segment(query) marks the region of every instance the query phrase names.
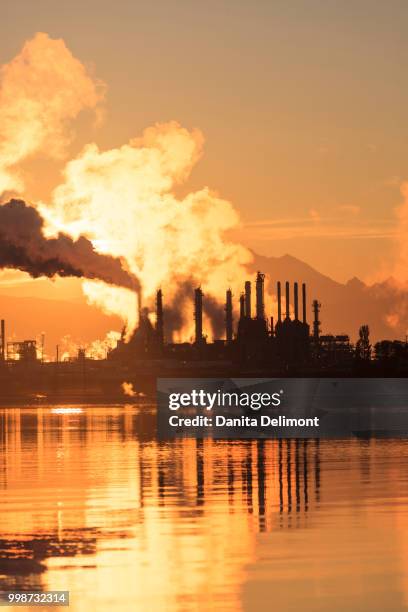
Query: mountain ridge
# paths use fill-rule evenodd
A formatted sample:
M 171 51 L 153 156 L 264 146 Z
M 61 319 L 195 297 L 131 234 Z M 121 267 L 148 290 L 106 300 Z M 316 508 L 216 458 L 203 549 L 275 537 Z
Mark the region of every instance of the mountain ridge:
M 359 326 L 369 324 L 372 341 L 383 339 L 405 339 L 408 319 L 408 292 L 391 277 L 373 285 L 367 285 L 355 276 L 344 283 L 338 282 L 321 273 L 305 262 L 287 254 L 279 257 L 260 256 L 254 253 L 254 259 L 248 269 L 252 274 L 259 270 L 266 274 L 266 291 L 276 294 L 276 281 L 305 282 L 307 287 L 307 310 L 308 322 L 312 325 L 312 300 L 316 299 L 322 304 L 320 317 L 322 333 L 347 334 L 354 340 L 358 337 Z

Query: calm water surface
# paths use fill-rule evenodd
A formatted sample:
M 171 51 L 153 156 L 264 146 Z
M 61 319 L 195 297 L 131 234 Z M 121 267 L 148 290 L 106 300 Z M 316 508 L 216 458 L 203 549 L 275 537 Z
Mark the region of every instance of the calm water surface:
M 344 441 L 207 441 L 183 440 L 160 444 L 155 438 L 154 406 L 83 407 L 73 415 L 53 407 L 0 410 L 0 589 L 54 589 L 71 591 L 71 611 L 185 610 L 386 611 L 408 610 L 408 443 L 390 440 Z

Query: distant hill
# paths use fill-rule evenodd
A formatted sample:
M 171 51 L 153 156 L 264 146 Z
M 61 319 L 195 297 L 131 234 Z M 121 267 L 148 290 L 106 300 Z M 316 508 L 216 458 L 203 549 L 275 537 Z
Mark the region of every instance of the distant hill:
M 351 279 L 345 284 L 339 283 L 320 273 L 307 264 L 296 258 L 289 255 L 285 255 L 281 257 L 264 257 L 254 253 L 255 260 L 251 268 L 252 273 L 259 270 L 266 274 L 266 285 L 268 292 L 276 293 L 276 281 L 304 282 L 307 284 L 308 318 L 310 324 L 312 320 L 311 301 L 316 298 L 322 303 L 321 312 L 322 329 L 323 333 L 347 333 L 355 341 L 360 326 L 366 323 L 370 326 L 372 340 L 400 338 L 404 340 L 408 327 L 408 292 L 399 287 L 392 278 L 380 283 L 369 286 L 356 278 Z

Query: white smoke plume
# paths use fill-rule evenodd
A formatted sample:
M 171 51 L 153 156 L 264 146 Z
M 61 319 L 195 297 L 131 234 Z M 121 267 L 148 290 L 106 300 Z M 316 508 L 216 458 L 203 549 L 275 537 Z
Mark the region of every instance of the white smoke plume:
M 65 182 L 54 191 L 51 205 L 39 208 L 52 227 L 61 228 L 72 236 L 84 235 L 97 245 L 98 250 L 126 260 L 129 270 L 141 280 L 144 300 L 151 301 L 157 288 L 162 285 L 167 300 L 171 301 L 179 285 L 187 280 L 203 285 L 206 294 L 218 300 L 224 300 L 226 286 L 231 286 L 238 293 L 245 271 L 245 266 L 252 258 L 250 252 L 241 245 L 227 240 L 224 234 L 239 223 L 238 215 L 230 203 L 220 198 L 208 188 L 189 194 L 181 200 L 175 196 L 174 189 L 179 183 L 187 178 L 192 167 L 201 154 L 202 136 L 198 131 L 189 132 L 176 123 L 172 122 L 147 129 L 141 137 L 117 149 L 102 151 L 95 145 L 88 145 L 79 156 L 67 164 L 64 172 Z M 128 319 L 130 313 L 121 313 Z
M 64 154 L 71 138 L 70 123 L 84 109 L 95 109 L 103 97 L 104 86 L 90 76 L 80 61 L 73 57 L 63 40 L 54 40 L 44 33 L 37 33 L 33 38 L 25 43 L 20 53 L 10 62 L 1 67 L 0 72 L 0 193 L 7 191 L 24 193 L 24 181 L 19 163 L 39 152 L 53 158 L 61 158 Z
M 63 182 L 57 187 L 47 202 L 37 202 L 36 206 L 45 221 L 43 229 L 48 239 L 61 234 L 68 235 L 75 241 L 81 236 L 91 241 L 96 252 L 123 260 L 128 271 L 138 278 L 142 284 L 143 305 L 153 305 L 155 290 L 162 285 L 166 302 L 177 307 L 178 288 L 183 284 L 201 285 L 208 300 L 208 314 L 215 313 L 213 329 L 219 327 L 223 312 L 215 305 L 224 301 L 226 287 L 231 287 L 237 296 L 252 254 L 241 245 L 226 238 L 226 233 L 239 224 L 239 218 L 231 204 L 206 187 L 182 197 L 177 197 L 177 187 L 187 180 L 192 169 L 201 156 L 204 138 L 199 129 L 188 130 L 174 121 L 147 128 L 140 137 L 132 138 L 122 146 L 104 151 L 94 143 L 88 145 L 63 169 Z M 21 162 L 39 153 L 58 157 L 65 151 L 70 136 L 69 123 L 84 109 L 96 109 L 103 95 L 101 86 L 72 55 L 62 40 L 52 40 L 47 34 L 38 34 L 25 44 L 20 54 L 2 69 L 0 99 L 0 190 L 19 190 L 31 201 L 30 193 L 24 193 L 24 182 L 21 173 Z M 85 286 L 87 295 L 107 311 L 119 313 L 130 327 L 136 324 L 134 300 L 130 299 L 125 289 L 114 294 L 102 284 L 88 282 Z

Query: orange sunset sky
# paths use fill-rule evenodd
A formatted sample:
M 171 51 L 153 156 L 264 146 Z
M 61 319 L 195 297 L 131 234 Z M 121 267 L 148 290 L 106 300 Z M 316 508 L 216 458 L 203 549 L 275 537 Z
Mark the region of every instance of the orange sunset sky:
M 408 178 L 407 78 L 408 68 L 408 3 L 398 0 L 382 3 L 360 0 L 349 4 L 329 0 L 263 1 L 172 2 L 96 1 L 17 0 L 1 4 L 3 27 L 0 45 L 3 87 L 13 58 L 22 57 L 20 82 L 25 82 L 23 48 L 40 31 L 53 40 L 60 39 L 96 89 L 84 90 L 81 102 L 71 113 L 55 147 L 50 134 L 37 149 L 21 155 L 22 142 L 30 130 L 36 136 L 32 121 L 15 133 L 10 151 L 20 151 L 21 160 L 9 164 L 17 175 L 24 176 L 25 187 L 19 194 L 28 201 L 49 203 L 67 162 L 79 155 L 87 143 L 96 143 L 101 161 L 103 150 L 118 151 L 150 126 L 176 121 L 189 137 L 176 145 L 182 158 L 171 170 L 177 176 L 171 192 L 177 199 L 209 187 L 213 204 L 216 196 L 231 203 L 241 222 L 226 223 L 229 237 L 261 255 L 280 256 L 289 253 L 341 283 L 356 276 L 370 283 L 392 276 L 406 282 L 408 255 L 404 243 L 408 234 L 408 203 L 404 200 Z M 42 296 L 78 299 L 81 293 L 78 280 L 41 281 Z M 5 272 L 0 276 L 4 294 L 29 295 L 37 284 L 18 272 Z M 228 280 L 234 261 L 243 264 L 242 254 L 235 253 L 225 276 Z M 14 94 L 10 86 L 3 101 L 3 116 Z M 47 62 L 47 42 L 40 57 Z M 37 94 L 35 77 L 28 86 Z M 103 237 L 97 236 L 102 249 L 107 245 Z M 143 136 L 145 144 L 158 136 Z M 122 255 L 115 247 L 107 252 Z M 69 215 L 65 204 L 64 223 Z
M 52 38 L 62 37 L 71 51 L 107 84 L 106 117 L 95 135 L 87 123 L 78 126 L 74 150 L 92 138 L 103 148 L 120 145 L 153 123 L 174 119 L 187 128 L 199 127 L 206 137 L 204 155 L 191 174 L 189 189 L 208 185 L 234 204 L 244 221 L 239 239 L 262 254 L 281 255 L 287 251 L 341 281 L 356 275 L 365 279 L 377 274 L 379 266 L 392 267 L 394 254 L 395 208 L 401 201 L 400 186 L 408 177 L 407 90 L 408 46 L 406 34 L 408 7 L 405 1 L 343 3 L 328 1 L 186 2 L 82 1 L 17 1 L 2 3 L 1 63 L 9 62 L 36 31 L 46 31 Z M 50 181 L 48 165 L 38 169 L 37 190 L 43 195 Z

